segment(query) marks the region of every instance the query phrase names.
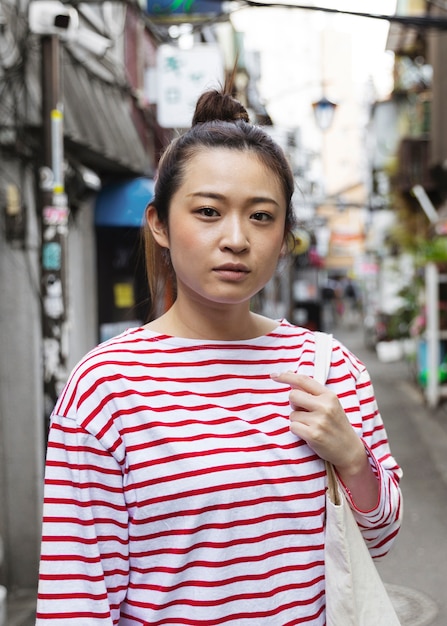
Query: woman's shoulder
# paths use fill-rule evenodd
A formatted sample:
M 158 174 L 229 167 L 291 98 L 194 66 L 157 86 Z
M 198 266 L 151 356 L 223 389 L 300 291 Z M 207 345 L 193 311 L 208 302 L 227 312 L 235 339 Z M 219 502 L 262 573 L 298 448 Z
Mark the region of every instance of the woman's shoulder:
M 106 367 L 111 366 L 116 358 L 132 360 L 138 353 L 144 352 L 148 338 L 143 327 L 129 328 L 123 332 L 104 341 L 98 344 L 91 349 L 82 357 L 73 370 L 73 372 L 87 370 L 91 367 Z
M 130 328 L 119 334 L 100 343 L 87 352 L 74 366 L 59 397 L 54 410 L 60 415 L 65 416 L 78 405 L 84 395 L 94 393 L 95 389 L 99 388 L 99 382 L 108 379 L 112 380 L 120 370 L 124 375 L 126 367 L 138 362 L 138 353 L 144 353 L 144 346 L 147 341 L 142 328 L 137 328 Z
M 306 327 L 300 326 L 291 322 L 286 318 L 282 318 L 277 321 L 277 327 L 271 332 L 281 334 L 285 336 L 296 337 L 302 340 L 313 340 L 314 335 L 314 331 Z
M 317 341 L 316 334 L 319 333 L 324 335 L 330 339 L 325 348 L 331 350 L 331 367 L 333 371 L 338 370 L 338 377 L 348 377 L 352 379 L 357 379 L 362 375 L 367 376 L 366 368 L 364 364 L 334 333 L 305 328 L 291 324 L 285 319 L 281 325 L 281 331 L 292 337 L 294 336 L 299 337 L 304 353 L 312 363 L 311 368 L 313 364 Z

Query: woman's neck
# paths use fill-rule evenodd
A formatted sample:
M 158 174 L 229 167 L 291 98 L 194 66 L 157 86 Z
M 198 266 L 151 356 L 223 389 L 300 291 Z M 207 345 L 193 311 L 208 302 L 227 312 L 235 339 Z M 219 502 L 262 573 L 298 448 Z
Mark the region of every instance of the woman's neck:
M 204 315 L 203 312 L 194 311 L 175 302 L 171 308 L 163 315 L 145 326 L 151 330 L 172 336 L 194 339 L 205 339 L 221 341 L 232 341 L 252 339 L 272 332 L 278 326 L 277 322 L 249 310 L 235 307 L 216 311 L 211 315 Z

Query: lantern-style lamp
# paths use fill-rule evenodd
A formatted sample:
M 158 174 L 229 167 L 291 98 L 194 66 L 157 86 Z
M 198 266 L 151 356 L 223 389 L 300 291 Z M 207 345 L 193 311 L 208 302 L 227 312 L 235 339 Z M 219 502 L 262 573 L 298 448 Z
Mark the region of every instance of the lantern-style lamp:
M 312 104 L 316 122 L 321 131 L 325 131 L 328 130 L 332 123 L 335 111 L 337 104 L 331 101 L 324 96 L 321 99 L 313 103 Z

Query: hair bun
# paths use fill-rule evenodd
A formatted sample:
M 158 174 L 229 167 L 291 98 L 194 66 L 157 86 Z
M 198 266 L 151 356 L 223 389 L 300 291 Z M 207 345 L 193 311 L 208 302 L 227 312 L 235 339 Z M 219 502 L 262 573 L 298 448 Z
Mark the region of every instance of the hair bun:
M 250 122 L 248 114 L 245 108 L 241 103 L 228 93 L 221 92 L 217 90 L 213 90 L 203 93 L 198 99 L 192 121 L 192 126 L 198 124 L 217 120 L 231 122 L 242 120 L 246 122 Z

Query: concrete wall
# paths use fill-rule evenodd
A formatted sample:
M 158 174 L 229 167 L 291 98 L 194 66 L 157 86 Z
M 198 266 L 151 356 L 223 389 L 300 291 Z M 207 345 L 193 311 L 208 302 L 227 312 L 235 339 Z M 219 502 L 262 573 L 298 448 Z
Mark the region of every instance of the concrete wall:
M 42 468 L 44 449 L 43 404 L 41 377 L 40 332 L 40 307 L 38 291 L 38 233 L 33 196 L 33 173 L 29 170 L 20 171 L 19 165 L 2 161 L 2 183 L 13 183 L 19 186 L 27 211 L 27 222 L 28 232 L 24 249 L 5 241 L 3 230 L 0 234 L 0 331 L 1 337 L 0 368 L 0 533 L 3 538 L 5 550 L 5 560 L 3 568 L 4 581 L 8 587 L 22 586 L 29 587 L 36 583 L 38 553 L 38 538 L 40 531 Z
M 41 525 L 41 512 L 45 442 L 42 371 L 39 284 L 39 232 L 35 206 L 33 173 L 30 169 L 20 173 L 18 163 L 3 163 L 0 173 L 0 188 L 8 181 L 19 185 L 27 207 L 28 232 L 25 249 L 6 242 L 4 231 L 0 230 L 0 516 L 0 535 L 4 541 L 5 559 L 0 574 L 0 583 L 10 588 L 34 588 L 37 581 Z M 96 286 L 96 254 L 93 219 L 94 198 L 90 198 L 70 220 L 68 248 L 69 304 L 69 361 L 67 373 L 84 353 L 97 343 Z
M 447 94 L 447 73 L 445 69 L 445 62 L 447 51 L 447 38 L 446 34 L 437 31 L 429 37 L 429 61 L 433 68 L 433 79 L 431 113 L 431 126 L 432 130 L 430 135 L 431 165 L 441 167 L 445 176 L 445 165 L 447 157 L 447 121 L 445 113 L 445 105 Z M 445 20 L 446 15 L 446 11 L 436 10 Z

